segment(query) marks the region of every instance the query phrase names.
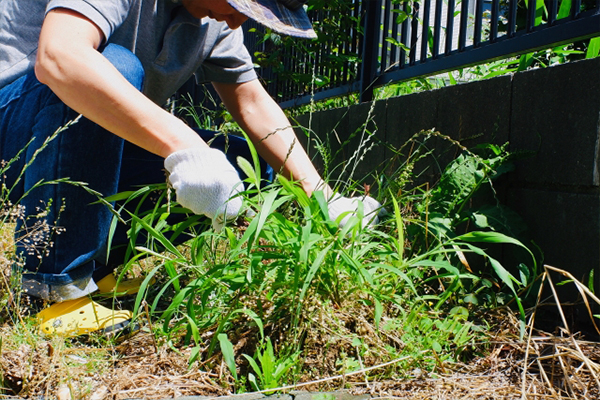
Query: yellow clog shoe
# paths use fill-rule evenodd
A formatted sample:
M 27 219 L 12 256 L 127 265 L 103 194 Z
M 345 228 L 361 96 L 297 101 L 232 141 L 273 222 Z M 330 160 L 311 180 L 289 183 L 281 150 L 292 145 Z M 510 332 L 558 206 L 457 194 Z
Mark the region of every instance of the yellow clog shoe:
M 64 302 L 56 303 L 38 313 L 37 316 L 39 323 L 39 327 L 41 332 L 48 335 L 55 334 L 63 335 L 69 337 L 83 335 L 99 331 L 108 334 L 116 333 L 123 330 L 129 326 L 132 318 L 132 312 L 124 310 L 113 310 L 105 307 L 93 301 L 87 297 L 78 299 L 70 300 Z

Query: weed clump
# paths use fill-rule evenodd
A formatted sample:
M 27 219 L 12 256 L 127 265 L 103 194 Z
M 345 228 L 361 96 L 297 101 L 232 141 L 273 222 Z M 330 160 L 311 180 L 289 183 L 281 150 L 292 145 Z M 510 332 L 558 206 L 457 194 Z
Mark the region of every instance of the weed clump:
M 234 392 L 261 391 L 267 393 L 295 388 L 318 390 L 354 386 L 390 394 L 405 382 L 422 382 L 424 387 L 468 364 L 480 372 L 497 362 L 491 355 L 504 351 L 506 337 L 517 342 L 525 333 L 527 295 L 539 288 L 536 257 L 521 238 L 518 217 L 499 203 L 492 183 L 510 168 L 511 156 L 504 147 L 489 145 L 470 150 L 436 132 L 428 131 L 414 136 L 395 156 L 369 189 L 388 209 L 388 216 L 374 228 L 363 228 L 361 211 L 351 217 L 343 228 L 329 217 L 327 199 L 319 191 L 308 197 L 297 183 L 281 178 L 266 188 L 260 180 L 259 163 L 239 165 L 248 175 L 244 200 L 251 213 L 217 235 L 202 217 L 194 216 L 172 225 L 167 217 L 186 211 L 171 202 L 165 185 L 157 185 L 102 200 L 106 204 L 116 200 L 115 219 L 129 223 L 130 244 L 118 278 L 143 268 L 147 276 L 138 295 L 127 301 L 144 330 L 135 336 L 119 341 L 92 335 L 85 340 L 38 337 L 25 314 L 11 324 L 23 326 L 23 339 L 11 338 L 1 348 L 5 392 L 31 396 L 53 391 L 71 381 L 70 391 L 79 397 L 107 391 L 117 396 L 221 395 Z M 432 153 L 422 144 L 432 137 L 444 139 L 460 152 L 433 181 L 422 183 L 416 170 Z M 518 265 L 504 266 L 494 252 L 495 246 L 511 246 L 523 251 Z M 145 213 L 130 213 L 125 205 L 143 201 L 153 195 L 154 208 Z M 3 285 L 14 288 L 7 268 Z M 345 191 L 361 194 L 351 180 Z M 357 165 L 342 169 L 353 176 Z M 506 306 L 516 305 L 517 317 Z M 40 379 L 41 374 L 52 374 L 52 378 Z
M 134 312 L 152 323 L 157 348 L 172 346 L 190 348 L 188 363 L 210 369 L 226 367 L 219 383 L 235 391 L 258 390 L 268 391 L 328 376 L 347 376 L 347 381 L 378 380 L 411 375 L 415 369 L 427 374 L 444 372 L 449 364 L 468 361 L 491 350 L 488 340 L 496 322 L 485 315 L 512 300 L 520 315 L 520 336 L 524 334 L 525 311 L 519 292 L 536 280 L 537 257 L 510 230 L 518 216 L 499 204 L 491 182 L 510 169 L 511 156 L 503 146 L 485 145 L 471 151 L 437 132 L 427 131 L 414 136 L 412 145 L 397 150 L 395 173 L 378 178 L 370 189 L 385 205 L 389 216 L 375 228 L 362 227 L 360 211 L 342 228 L 329 218 L 327 200 L 319 191 L 308 197 L 297 184 L 281 177 L 265 189 L 259 179 L 258 163 L 240 164 L 247 176 L 244 198 L 252 215 L 220 234 L 213 233 L 201 219 L 172 226 L 164 223 L 166 214 L 183 212 L 166 200 L 146 215 L 130 215 L 131 232 L 147 232 L 147 245 L 141 247 L 136 239 L 130 243 L 131 261 L 122 268 L 123 275 L 142 258 L 152 256 L 156 262 L 150 274 L 158 278 L 157 284 L 137 296 Z M 436 181 L 427 185 L 416 183 L 415 167 L 432 154 L 422 144 L 432 137 L 442 138 L 461 152 L 439 175 Z M 503 266 L 487 246 L 514 246 L 525 252 L 518 269 Z M 169 238 L 185 231 L 192 239 L 176 247 Z M 480 201 L 478 194 L 484 191 L 492 203 Z M 149 189 L 145 188 L 131 198 L 143 198 Z M 354 174 L 355 167 L 343 168 Z

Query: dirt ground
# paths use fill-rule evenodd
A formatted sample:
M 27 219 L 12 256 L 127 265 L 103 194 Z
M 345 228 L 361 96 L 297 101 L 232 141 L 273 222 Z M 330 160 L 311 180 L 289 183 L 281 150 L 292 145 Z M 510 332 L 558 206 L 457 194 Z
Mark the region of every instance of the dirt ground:
M 466 364 L 443 364 L 433 373 L 425 373 L 418 368 L 394 379 L 377 380 L 378 366 L 371 366 L 350 375 L 314 378 L 283 389 L 280 393 L 296 390 L 324 392 L 345 389 L 354 394 L 365 394 L 375 398 L 402 399 L 596 399 L 600 398 L 598 375 L 600 371 L 600 343 L 582 341 L 573 336 L 558 337 L 538 332 L 522 342 L 497 342 L 493 352 L 483 358 L 477 358 Z M 18 349 L 3 349 L 0 361 L 7 394 L 17 395 L 24 398 L 93 399 L 161 399 L 185 396 L 224 396 L 234 394 L 235 388 L 225 365 L 219 363 L 208 371 L 203 369 L 203 364 L 196 363 L 189 368 L 187 361 L 190 349 L 156 348 L 152 334 L 141 332 L 113 347 L 95 348 L 83 343 L 71 343 L 67 346 L 59 341 L 39 341 L 34 347 L 25 340 Z M 8 334 L 6 327 L 1 330 L 3 336 Z
M 528 326 L 522 339 L 519 338 L 519 321 L 509 309 L 500 309 L 488 317 L 495 320 L 492 338 L 481 344 L 485 351 L 463 363 L 441 362 L 433 349 L 426 354 L 435 367 L 426 372 L 405 358 L 388 361 L 366 359 L 359 370 L 341 375 L 336 375 L 339 354 L 323 345 L 326 330 L 313 332 L 313 339 L 307 341 L 306 357 L 303 368 L 305 375 L 298 376 L 296 384 L 280 388 L 276 393 L 287 393 L 294 390 L 325 392 L 344 389 L 353 394 L 369 395 L 373 399 L 422 400 L 487 399 L 600 399 L 600 344 L 597 326 L 591 325 L 588 330 L 553 328 L 557 326 L 574 326 L 569 321 L 581 320 L 588 316 L 565 312 L 558 306 L 559 313 L 542 314 L 539 303 L 534 310 L 528 310 Z M 0 294 L 5 305 L 0 333 L 0 398 L 14 396 L 39 399 L 164 399 L 185 396 L 227 396 L 240 392 L 219 353 L 188 366 L 192 347 L 162 339 L 159 344 L 148 326 L 121 341 L 109 340 L 100 336 L 72 339 L 39 336 L 25 314 L 6 311 L 16 307 L 14 298 L 0 287 Z M 549 306 L 557 309 L 550 299 Z M 597 300 L 590 292 L 590 299 Z M 241 339 L 236 346 L 243 346 Z

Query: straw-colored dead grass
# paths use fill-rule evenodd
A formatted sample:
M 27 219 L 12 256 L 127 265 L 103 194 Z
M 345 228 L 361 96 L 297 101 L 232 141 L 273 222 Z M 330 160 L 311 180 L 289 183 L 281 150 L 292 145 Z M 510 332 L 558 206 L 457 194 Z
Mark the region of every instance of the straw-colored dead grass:
M 401 370 L 393 380 L 388 377 L 393 365 L 411 365 L 406 358 L 380 364 L 378 360 L 364 360 L 364 369 L 349 374 L 335 375 L 328 373 L 336 367 L 322 345 L 328 329 L 316 323 L 315 337 L 306 342 L 315 346 L 309 350 L 312 374 L 305 375 L 299 384 L 281 389 L 285 392 L 292 390 L 325 391 L 346 389 L 355 394 L 369 394 L 372 398 L 401 399 L 600 399 L 600 343 L 587 341 L 578 333 L 563 327 L 551 333 L 535 329 L 536 308 L 530 311 L 530 325 L 523 341 L 518 338 L 518 319 L 508 309 L 498 309 L 487 317 L 494 320 L 495 336 L 481 346 L 487 349 L 486 355 L 464 364 L 437 363 L 433 372 L 427 373 L 418 368 Z M 231 394 L 234 389 L 227 367 L 217 358 L 211 359 L 212 364 L 195 364 L 189 367 L 187 362 L 191 348 L 175 344 L 175 348 L 157 346 L 152 335 L 142 332 L 114 345 L 40 337 L 17 321 L 17 326 L 8 323 L 0 329 L 2 340 L 0 363 L 5 394 L 31 398 L 42 396 L 49 398 L 123 399 L 132 398 L 159 399 L 198 395 L 218 397 Z M 591 303 L 600 301 L 587 289 L 577 286 L 591 312 Z M 570 278 L 568 273 L 547 266 L 545 280 L 553 288 L 549 273 L 560 273 Z M 560 303 L 556 301 L 558 314 L 565 319 Z M 369 335 L 370 326 L 364 321 L 365 335 Z M 435 360 L 435 354 L 427 353 L 422 356 Z M 387 379 L 378 373 L 387 369 Z M 348 345 L 341 337 L 338 343 Z

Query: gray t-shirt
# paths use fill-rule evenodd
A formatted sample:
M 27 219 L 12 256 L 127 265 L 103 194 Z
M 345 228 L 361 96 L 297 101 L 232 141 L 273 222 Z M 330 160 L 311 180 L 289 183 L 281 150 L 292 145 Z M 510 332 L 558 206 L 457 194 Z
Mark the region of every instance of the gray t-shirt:
M 239 83 L 256 79 L 251 58 L 243 43 L 242 29 L 230 30 L 226 23 L 204 18 L 200 20 L 191 16 L 178 0 L 0 0 L 0 89 L 32 70 L 35 62 L 39 34 L 46 11 L 56 8 L 68 8 L 78 12 L 90 19 L 101 29 L 108 43 L 115 43 L 132 51 L 141 61 L 146 73 L 143 92 L 157 104 L 162 104 L 194 74 L 198 83 L 207 82 Z

